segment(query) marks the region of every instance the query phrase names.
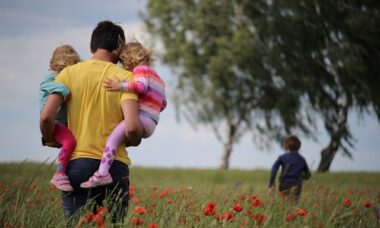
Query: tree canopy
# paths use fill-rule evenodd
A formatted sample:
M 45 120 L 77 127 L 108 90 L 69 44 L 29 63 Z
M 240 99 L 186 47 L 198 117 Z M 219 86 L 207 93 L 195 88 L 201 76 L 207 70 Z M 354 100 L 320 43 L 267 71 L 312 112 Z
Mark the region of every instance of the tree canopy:
M 308 136 L 312 136 L 316 115 L 322 117 L 327 131 L 331 136 L 334 147 L 328 147 L 327 157 L 335 154 L 340 147 L 347 155 L 351 154 L 348 148 L 352 145 L 350 132 L 347 125 L 347 114 L 352 108 L 362 112 L 374 110 L 378 117 L 380 112 L 380 100 L 377 88 L 380 84 L 378 74 L 379 60 L 379 4 L 375 1 L 292 1 L 276 0 L 272 1 L 226 0 L 215 1 L 207 0 L 149 0 L 147 13 L 143 16 L 149 32 L 164 43 L 163 61 L 176 70 L 176 83 L 173 97 L 178 112 L 194 125 L 207 125 L 212 127 L 217 137 L 224 145 L 221 168 L 228 168 L 233 146 L 243 134 L 251 132 L 255 143 L 264 145 L 272 140 L 279 141 L 284 135 L 296 132 Z M 329 170 L 329 162 L 321 156 L 326 167 L 320 167 L 321 171 Z M 342 143 L 342 139 L 348 143 L 348 147 Z

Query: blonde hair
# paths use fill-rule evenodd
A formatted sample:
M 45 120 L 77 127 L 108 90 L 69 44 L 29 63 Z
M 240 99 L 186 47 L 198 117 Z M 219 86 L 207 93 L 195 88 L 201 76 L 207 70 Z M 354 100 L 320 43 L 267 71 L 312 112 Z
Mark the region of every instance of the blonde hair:
M 80 57 L 79 55 L 71 45 L 64 45 L 57 47 L 54 51 L 51 59 L 50 60 L 50 69 L 58 73 L 63 69 L 66 67 L 77 63 L 80 62 Z
M 139 65 L 146 65 L 150 66 L 151 65 L 153 61 L 152 57 L 153 53 L 152 51 L 145 48 L 141 43 L 137 42 L 131 42 L 126 44 L 125 44 L 123 48 L 122 47 L 119 59 L 120 58 L 123 65 L 123 66 L 126 70 L 133 71 L 133 69 Z

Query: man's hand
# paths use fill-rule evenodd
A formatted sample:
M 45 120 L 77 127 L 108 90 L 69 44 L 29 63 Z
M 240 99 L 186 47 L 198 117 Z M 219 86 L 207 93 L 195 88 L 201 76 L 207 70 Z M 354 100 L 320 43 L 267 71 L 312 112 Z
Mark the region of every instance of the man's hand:
M 105 79 L 103 82 L 103 85 L 107 91 L 120 91 L 120 88 L 121 84 L 120 80 Z

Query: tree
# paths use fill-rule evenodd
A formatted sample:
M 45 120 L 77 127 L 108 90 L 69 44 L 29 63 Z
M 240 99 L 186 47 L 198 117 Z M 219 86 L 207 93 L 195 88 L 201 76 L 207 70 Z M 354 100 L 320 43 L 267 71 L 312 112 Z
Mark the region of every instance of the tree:
M 175 99 L 177 110 L 195 125 L 202 124 L 212 126 L 217 137 L 225 145 L 221 167 L 228 168 L 228 162 L 234 145 L 243 134 L 251 131 L 256 142 L 279 140 L 283 135 L 299 131 L 307 137 L 312 136 L 316 114 L 323 120 L 327 132 L 331 138 L 331 142 L 322 150 L 319 171 L 328 171 L 336 153 L 341 149 L 346 156 L 352 157 L 353 139 L 347 121 L 349 113 L 354 109 L 361 114 L 368 112 L 375 113 L 380 120 L 380 94 L 378 90 L 380 83 L 379 71 L 380 63 L 380 29 L 379 25 L 380 19 L 379 2 L 375 0 L 359 1 L 338 0 L 334 1 L 284 0 L 262 1 L 238 0 L 233 1 L 189 0 L 149 0 L 148 11 L 144 18 L 149 31 L 162 40 L 165 51 L 163 58 L 165 62 L 178 70 Z
M 144 17 L 149 32 L 162 40 L 165 50 L 163 57 L 164 62 L 177 70 L 177 82 L 174 97 L 177 110 L 189 121 L 195 125 L 202 124 L 211 126 L 216 136 L 224 145 L 221 168 L 228 168 L 233 147 L 242 135 L 252 131 L 254 140 L 262 144 L 273 139 L 279 140 L 283 135 L 288 133 L 294 128 L 298 128 L 307 134 L 308 129 L 303 117 L 304 113 L 296 112 L 300 107 L 298 95 L 286 89 L 278 76 L 272 73 L 272 69 L 267 62 L 266 42 L 262 41 L 257 31 L 269 5 L 264 1 L 254 3 L 250 1 L 208 0 L 197 1 L 167 0 L 150 0 L 148 4 L 147 12 Z M 254 15 L 257 19 L 251 20 L 246 14 L 247 12 Z
M 321 160 L 317 171 L 323 172 L 328 171 L 336 153 L 341 149 L 346 156 L 352 157 L 351 149 L 354 145 L 347 121 L 349 112 L 355 110 L 361 113 L 374 111 L 379 119 L 379 93 L 377 89 L 380 85 L 379 71 L 380 51 L 379 39 L 380 29 L 378 25 L 380 21 L 379 3 L 374 1 L 306 1 L 273 1 L 268 14 L 273 20 L 267 20 L 266 26 L 271 29 L 265 33 L 266 38 L 270 41 L 273 47 L 271 51 L 271 64 L 281 76 L 289 88 L 296 89 L 300 95 L 304 94 L 315 111 L 319 113 L 325 124 L 326 130 L 330 136 L 330 143 L 321 151 Z

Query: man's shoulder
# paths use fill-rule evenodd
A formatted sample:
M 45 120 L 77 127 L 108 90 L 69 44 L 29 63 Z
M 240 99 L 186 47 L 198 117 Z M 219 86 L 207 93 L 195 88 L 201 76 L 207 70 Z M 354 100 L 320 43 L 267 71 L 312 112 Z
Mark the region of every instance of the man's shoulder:
M 120 66 L 115 64 L 114 64 L 110 67 L 112 67 L 112 71 L 114 72 L 116 77 L 122 80 L 127 79 L 132 77 L 132 72 L 126 70 Z

